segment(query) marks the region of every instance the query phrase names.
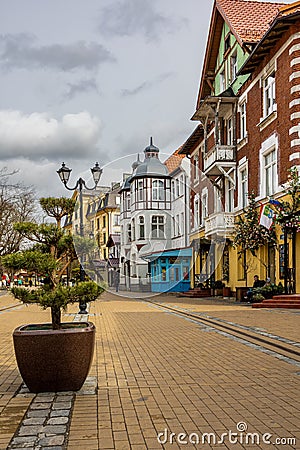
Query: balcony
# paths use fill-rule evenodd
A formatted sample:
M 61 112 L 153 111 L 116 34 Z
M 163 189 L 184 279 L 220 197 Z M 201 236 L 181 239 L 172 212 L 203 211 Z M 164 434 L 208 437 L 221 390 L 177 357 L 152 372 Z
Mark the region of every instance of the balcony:
M 204 174 L 208 176 L 211 175 L 218 176 L 224 174 L 222 169 L 227 171 L 230 169 L 235 167 L 236 163 L 236 154 L 234 146 L 224 145 L 215 145 L 212 150 L 204 155 Z
M 220 213 L 215 213 L 206 218 L 205 219 L 205 237 L 216 235 L 224 238 L 229 235 L 234 231 L 235 225 L 234 213 L 224 212 L 218 212 Z

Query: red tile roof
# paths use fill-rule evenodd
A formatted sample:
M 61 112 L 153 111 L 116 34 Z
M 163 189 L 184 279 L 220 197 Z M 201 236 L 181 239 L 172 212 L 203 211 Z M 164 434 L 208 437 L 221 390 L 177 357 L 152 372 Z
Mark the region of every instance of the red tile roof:
M 181 150 L 182 146 L 179 148 L 169 157 L 167 159 L 164 163 L 166 166 L 169 172 L 170 173 L 171 173 L 181 165 L 181 162 L 185 155 L 179 154 L 177 153 Z
M 275 3 L 263 2 L 256 0 L 216 0 L 216 6 L 219 11 L 232 30 L 240 44 L 245 43 L 255 43 L 260 41 L 263 36 L 268 30 L 272 21 L 274 20 L 279 11 L 280 7 L 287 5 L 283 3 Z

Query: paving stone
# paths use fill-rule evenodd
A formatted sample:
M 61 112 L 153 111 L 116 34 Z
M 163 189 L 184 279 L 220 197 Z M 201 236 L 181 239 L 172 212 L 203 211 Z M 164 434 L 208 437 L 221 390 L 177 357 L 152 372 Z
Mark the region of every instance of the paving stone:
M 64 434 L 66 431 L 66 426 L 60 425 L 47 425 L 43 428 L 43 432 L 47 434 Z
M 31 417 L 33 418 L 28 418 L 23 420 L 22 424 L 25 426 L 30 425 L 42 425 L 44 423 L 45 419 L 45 417 Z
M 48 396 L 50 395 L 44 395 L 38 394 L 34 400 L 33 403 L 50 403 L 54 400 L 55 396 L 54 395 Z
M 38 410 L 45 409 L 49 408 L 49 403 L 37 402 L 35 403 L 33 402 L 30 407 L 31 409 Z
M 71 409 L 61 410 L 63 409 L 57 409 L 59 410 L 55 410 L 51 411 L 50 415 L 51 419 L 53 417 L 66 417 L 70 415 L 71 411 Z
M 52 408 L 55 409 L 70 409 L 72 407 L 72 403 L 70 402 L 55 402 L 54 404 L 53 402 Z
M 35 425 L 37 426 L 21 426 L 21 427 L 18 432 L 18 435 L 21 436 L 35 436 L 43 431 L 43 426 L 39 425 Z
M 27 416 L 28 418 L 35 417 L 44 417 L 46 418 L 49 414 L 50 410 L 48 409 L 44 409 L 42 410 L 30 410 L 27 412 Z
M 47 425 L 62 425 L 67 423 L 69 419 L 67 418 L 69 417 L 57 417 L 55 418 L 51 418 L 47 420 Z
M 42 448 L 46 446 L 61 446 L 64 442 L 65 437 L 64 435 L 60 435 L 58 436 L 48 436 L 43 438 L 39 440 L 39 444 Z
M 13 445 L 18 444 L 31 443 L 31 445 L 35 442 L 37 438 L 33 435 L 34 436 L 18 437 L 19 436 L 14 437 L 13 441 L 12 442 Z

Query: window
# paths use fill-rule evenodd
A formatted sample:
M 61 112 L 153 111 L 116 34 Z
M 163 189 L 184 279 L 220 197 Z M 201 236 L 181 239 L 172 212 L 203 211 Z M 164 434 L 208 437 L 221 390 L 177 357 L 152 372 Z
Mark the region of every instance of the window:
M 194 227 L 195 229 L 198 228 L 199 224 L 199 199 L 196 197 L 195 196 L 194 203 Z
M 131 230 L 131 224 L 128 224 L 127 227 L 127 243 L 130 243 L 132 239 Z
M 237 55 L 235 54 L 231 56 L 230 60 L 230 64 L 231 82 L 232 82 L 236 79 L 237 75 Z
M 195 155 L 194 156 L 194 178 L 195 182 L 198 182 L 199 180 L 199 155 L 197 154 Z
M 175 197 L 175 182 L 176 181 L 172 180 L 172 198 L 174 201 Z
M 99 230 L 100 226 L 100 220 L 101 219 L 97 218 L 97 230 Z
M 232 182 L 230 180 L 226 179 L 225 184 L 225 211 L 228 212 L 232 212 L 234 207 L 234 186 Z
M 134 241 L 135 241 L 135 219 L 132 219 L 131 226 L 131 240 Z
M 243 209 L 247 206 L 248 185 L 247 174 L 247 169 L 245 168 L 240 171 L 240 204 Z
M 139 216 L 139 239 L 145 239 L 145 231 L 144 216 Z
M 226 53 L 230 48 L 230 34 L 229 32 L 225 39 L 224 46 L 224 53 Z
M 179 234 L 183 235 L 185 230 L 185 227 L 184 214 L 185 213 L 181 212 L 181 233 Z
M 180 194 L 183 195 L 184 195 L 184 189 L 185 185 L 184 180 L 184 175 L 181 175 L 180 178 Z
M 113 221 L 114 226 L 116 226 L 120 225 L 120 216 L 119 214 L 115 214 L 114 217 L 114 223 Z
M 264 167 L 266 186 L 266 190 L 265 195 L 268 196 L 274 194 L 275 191 L 277 174 L 276 167 L 276 153 L 274 148 L 273 150 L 264 156 Z
M 176 197 L 179 197 L 180 195 L 180 180 L 178 179 L 176 179 Z
M 120 196 L 116 196 L 116 205 L 119 206 L 120 204 Z
M 208 195 L 206 191 L 202 193 L 201 202 L 202 210 L 201 208 L 202 224 L 204 224 L 204 220 L 208 215 Z
M 231 116 L 227 121 L 227 145 L 232 146 L 233 144 L 233 121 Z
M 176 236 L 179 236 L 181 234 L 180 231 L 180 216 L 178 213 L 176 216 Z
M 153 201 L 162 201 L 165 199 L 164 192 L 164 185 L 163 181 L 159 180 L 154 180 L 152 184 L 152 197 Z
M 138 180 L 138 201 L 143 201 L 143 180 Z
M 264 113 L 264 117 L 266 117 L 272 113 L 276 108 L 275 97 L 275 72 L 274 70 L 271 74 L 266 77 L 263 81 L 263 95 Z
M 225 73 L 225 71 L 222 71 L 220 74 L 220 93 L 221 93 L 225 90 L 226 86 Z
M 164 216 L 152 216 L 151 227 L 151 234 L 153 238 L 164 238 Z
M 130 210 L 130 195 L 128 192 L 126 199 L 126 209 L 127 211 Z
M 240 138 L 241 140 L 245 138 L 247 134 L 246 129 L 246 102 L 243 102 L 240 106 Z
M 106 216 L 103 216 L 103 228 L 107 227 L 106 226 Z

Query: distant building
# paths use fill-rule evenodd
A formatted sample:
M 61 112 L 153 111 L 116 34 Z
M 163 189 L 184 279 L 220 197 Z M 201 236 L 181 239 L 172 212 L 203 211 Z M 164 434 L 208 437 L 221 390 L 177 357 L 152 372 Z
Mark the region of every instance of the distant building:
M 164 163 L 159 160 L 159 149 L 154 145 L 151 138 L 150 145 L 144 149 L 144 161 L 137 160 L 133 165 L 133 173 L 125 179 L 120 191 L 121 197 L 121 280 L 127 290 L 139 290 L 166 291 L 178 288 L 185 291 L 183 284 L 189 289 L 189 249 L 184 252 L 184 261 L 180 255 L 180 249 L 187 244 L 188 228 L 188 220 L 186 216 L 188 208 L 187 198 L 188 198 L 186 174 L 180 165 L 182 158 L 176 152 Z M 179 286 L 183 278 L 186 282 Z

